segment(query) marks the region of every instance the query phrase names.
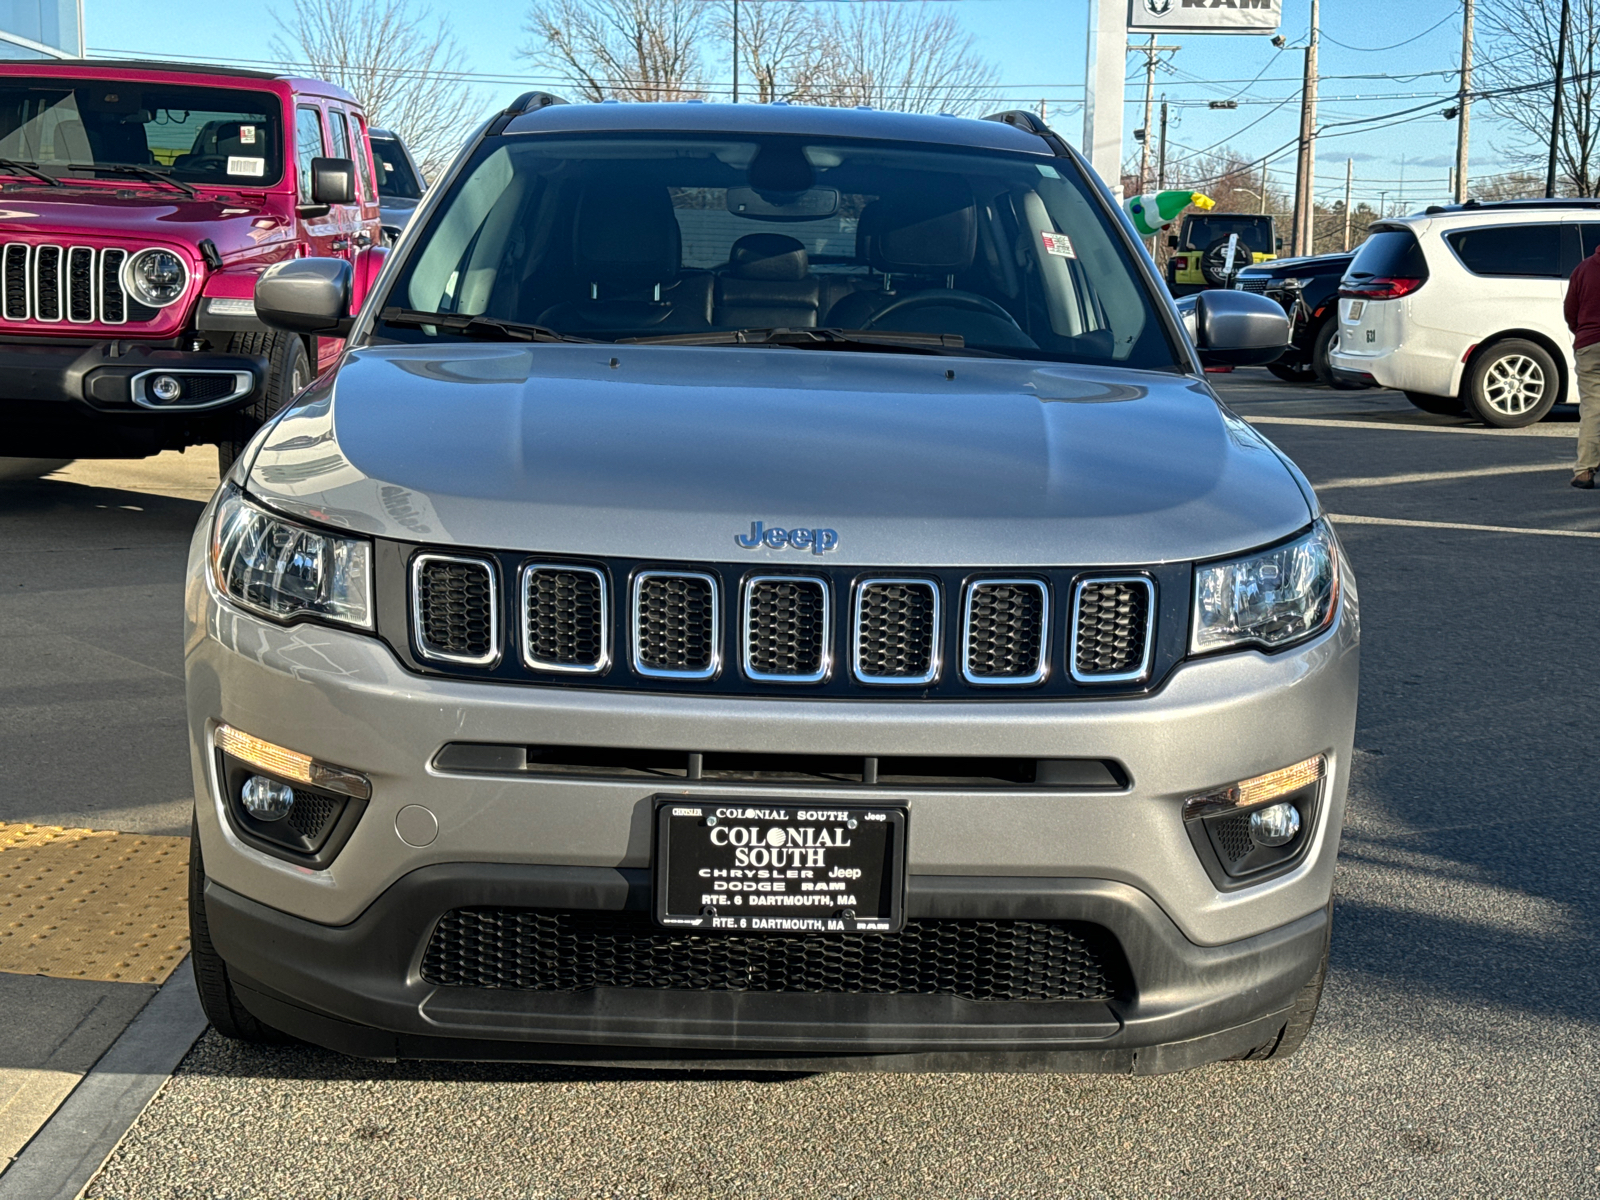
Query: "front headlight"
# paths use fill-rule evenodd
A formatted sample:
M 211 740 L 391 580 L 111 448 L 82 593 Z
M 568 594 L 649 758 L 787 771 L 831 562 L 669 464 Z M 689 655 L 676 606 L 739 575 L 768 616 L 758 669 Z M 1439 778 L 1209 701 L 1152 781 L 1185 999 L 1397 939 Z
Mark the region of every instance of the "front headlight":
M 340 536 L 296 524 L 251 504 L 234 487 L 228 487 L 217 505 L 211 545 L 211 568 L 217 589 L 242 607 L 279 619 L 313 616 L 369 630 L 373 627 L 371 595 L 371 542 Z
M 173 304 L 183 296 L 189 281 L 189 271 L 182 259 L 174 253 L 165 249 L 153 248 L 137 252 L 128 258 L 123 268 L 123 286 L 137 302 L 150 307 L 160 308 Z
M 1318 634 L 1332 624 L 1339 600 L 1338 548 L 1332 532 L 1325 521 L 1318 521 L 1307 535 L 1267 551 L 1231 561 L 1200 565 L 1196 570 L 1190 652 L 1199 653 L 1253 645 L 1273 651 Z

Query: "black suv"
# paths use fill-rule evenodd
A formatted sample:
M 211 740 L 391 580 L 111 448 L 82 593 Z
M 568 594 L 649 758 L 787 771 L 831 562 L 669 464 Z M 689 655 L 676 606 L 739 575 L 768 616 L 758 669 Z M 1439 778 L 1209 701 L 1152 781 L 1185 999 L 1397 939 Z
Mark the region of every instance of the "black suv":
M 1233 288 L 1267 295 L 1282 305 L 1290 318 L 1294 342 L 1278 361 L 1268 365 L 1268 370 L 1285 382 L 1304 383 L 1317 382 L 1331 386 L 1343 386 L 1333 379 L 1328 356 L 1338 333 L 1337 293 L 1341 278 L 1354 259 L 1354 251 L 1279 260 L 1242 269 L 1236 275 Z

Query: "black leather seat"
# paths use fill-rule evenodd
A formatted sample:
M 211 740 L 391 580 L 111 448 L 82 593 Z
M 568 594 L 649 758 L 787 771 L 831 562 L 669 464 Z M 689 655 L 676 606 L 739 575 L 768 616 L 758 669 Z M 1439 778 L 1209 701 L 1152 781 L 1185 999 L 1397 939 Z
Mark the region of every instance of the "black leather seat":
M 610 331 L 641 336 L 708 329 L 711 323 L 712 277 L 709 273 L 681 271 L 681 233 L 666 189 L 619 189 L 589 190 L 577 203 L 573 240 L 574 273 L 582 295 L 544 310 L 537 321 L 566 332 Z
M 858 246 L 872 269 L 885 277 L 885 286 L 875 291 L 856 292 L 843 298 L 827 312 L 827 325 L 861 329 L 880 311 L 897 300 L 922 289 L 949 287 L 948 279 L 971 268 L 976 252 L 976 211 L 970 192 L 947 187 L 913 199 L 877 200 L 863 208 L 857 230 Z
M 808 255 L 802 242 L 792 237 L 758 232 L 739 238 L 731 248 L 729 266 L 715 280 L 714 324 L 724 328 L 816 327 L 821 303 L 820 283 L 810 276 Z

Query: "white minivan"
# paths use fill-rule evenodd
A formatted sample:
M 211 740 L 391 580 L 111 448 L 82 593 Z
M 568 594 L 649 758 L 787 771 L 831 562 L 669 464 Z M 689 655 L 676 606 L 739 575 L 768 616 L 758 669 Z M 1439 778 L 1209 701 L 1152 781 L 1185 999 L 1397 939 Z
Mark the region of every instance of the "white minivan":
M 1419 214 L 1377 222 L 1346 273 L 1340 293 L 1339 339 L 1330 360 L 1336 378 L 1402 390 L 1415 406 L 1432 413 L 1465 414 L 1497 427 L 1523 427 L 1544 418 L 1555 404 L 1577 402 L 1573 352 L 1562 309 L 1567 280 L 1577 263 L 1600 245 L 1600 201 L 1571 199 L 1434 206 Z

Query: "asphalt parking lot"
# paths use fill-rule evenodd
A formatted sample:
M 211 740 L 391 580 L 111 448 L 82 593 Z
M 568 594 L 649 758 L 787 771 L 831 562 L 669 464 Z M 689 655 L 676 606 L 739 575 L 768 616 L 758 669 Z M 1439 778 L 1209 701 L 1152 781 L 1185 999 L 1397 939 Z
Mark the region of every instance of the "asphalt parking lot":
M 1365 638 L 1357 759 L 1337 890 L 1332 966 L 1318 1024 L 1301 1053 L 1281 1064 L 1231 1063 L 1161 1078 L 1024 1075 L 673 1075 L 514 1066 L 365 1063 L 300 1046 L 251 1049 L 206 1033 L 122 1141 L 86 1194 L 97 1200 L 236 1197 L 953 1197 L 1425 1197 L 1600 1196 L 1600 891 L 1595 728 L 1600 722 L 1600 494 L 1566 487 L 1576 421 L 1566 412 L 1528 431 L 1504 433 L 1415 412 L 1396 392 L 1347 393 L 1282 385 L 1260 370 L 1215 377 L 1220 393 L 1300 464 L 1333 514 L 1358 574 Z M 0 822 L 184 835 L 191 787 L 181 719 L 180 598 L 184 549 L 212 477 L 209 450 L 144 464 L 79 464 L 0 495 Z

